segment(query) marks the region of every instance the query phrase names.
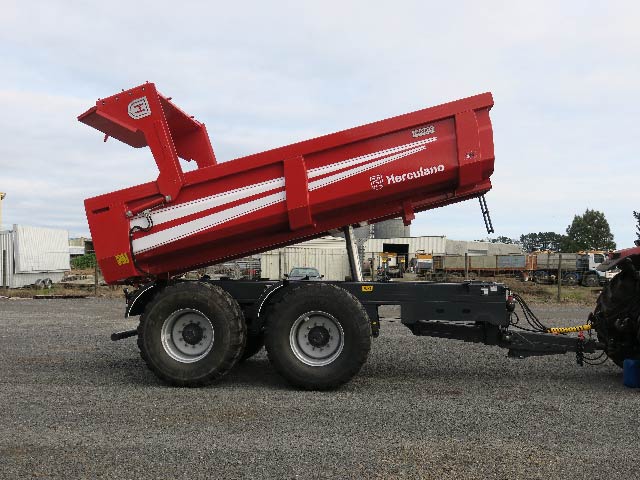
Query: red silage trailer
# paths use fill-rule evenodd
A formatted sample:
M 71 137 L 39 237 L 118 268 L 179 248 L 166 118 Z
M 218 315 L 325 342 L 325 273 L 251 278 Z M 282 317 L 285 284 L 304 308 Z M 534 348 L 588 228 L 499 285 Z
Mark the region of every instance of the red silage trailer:
M 520 356 L 595 350 L 594 341 L 577 345 L 574 340 L 529 332 L 516 333 L 509 329 L 515 304 L 504 285 L 493 283 L 362 282 L 351 226 L 401 216 L 408 224 L 418 212 L 479 196 L 487 230 L 492 230 L 483 194 L 490 190 L 494 161 L 493 137 L 489 111 L 493 104 L 491 93 L 483 94 L 218 164 L 204 125 L 175 106 L 170 98 L 159 94 L 151 82 L 97 101 L 79 120 L 135 148 L 149 146 L 159 172 L 157 180 L 85 200 L 85 207 L 99 265 L 107 282 L 134 285 L 127 295 L 126 317 L 141 315 L 138 329 L 113 334 L 114 341 L 136 335 L 143 360 L 162 380 L 174 385 L 198 386 L 213 382 L 229 371 L 242 358 L 248 358 L 265 345 L 273 366 L 291 383 L 304 388 L 323 389 L 336 387 L 355 375 L 367 358 L 372 338 L 379 334 L 379 305 L 400 305 L 402 322 L 415 334 L 461 339 L 509 348 L 510 354 Z M 196 268 L 295 243 L 342 227 L 346 234 L 353 281 L 349 282 L 257 281 L 210 280 L 186 281 L 179 274 Z M 196 161 L 197 169 L 183 173 L 179 160 Z

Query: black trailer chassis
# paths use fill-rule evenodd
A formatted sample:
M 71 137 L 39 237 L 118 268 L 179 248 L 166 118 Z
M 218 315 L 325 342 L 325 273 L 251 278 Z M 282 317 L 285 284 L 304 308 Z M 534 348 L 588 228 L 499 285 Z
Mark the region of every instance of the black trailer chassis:
M 178 280 L 167 283 L 156 281 L 126 293 L 126 317 L 141 315 L 141 324 L 136 330 L 114 333 L 111 339 L 118 340 L 137 334 L 142 357 L 159 377 L 171 384 L 193 386 L 210 383 L 226 372 L 236 362 L 257 352 L 265 342 L 270 359 L 291 383 L 306 388 L 333 388 L 351 378 L 365 361 L 371 337 L 378 337 L 380 330 L 378 307 L 388 305 L 400 305 L 401 322 L 415 335 L 447 338 L 492 345 L 507 349 L 509 356 L 522 358 L 529 356 L 560 354 L 570 352 L 591 353 L 604 348 L 601 343 L 569 336 L 518 330 L 511 323 L 511 316 L 516 306 L 507 287 L 499 283 L 472 281 L 460 283 L 400 282 L 361 282 L 214 280 L 205 277 L 197 281 Z M 198 374 L 172 369 L 175 362 L 192 369 L 211 352 L 199 353 L 204 347 L 207 330 L 218 340 L 227 335 L 210 317 L 227 316 L 228 306 L 207 306 L 209 290 L 212 296 L 225 296 L 229 305 L 239 306 L 238 315 L 228 317 L 227 323 L 238 324 L 237 342 L 242 342 L 242 351 L 222 360 L 221 373 Z M 359 365 L 339 378 L 324 382 L 320 374 L 329 367 L 350 370 L 346 366 L 330 367 L 344 349 L 349 350 L 349 343 L 335 344 L 334 336 L 348 339 L 352 317 L 363 318 L 368 325 L 355 325 L 369 337 L 353 347 Z M 172 358 L 163 361 L 156 359 L 162 352 L 163 346 Z M 302 361 L 302 370 L 292 374 L 296 357 Z M 279 351 L 292 349 L 294 354 L 284 359 Z M 316 351 L 333 351 L 333 357 L 321 357 Z M 307 330 L 300 330 L 301 323 L 311 317 Z M 204 320 L 205 329 L 198 327 L 200 318 Z M 292 318 L 287 325 L 279 326 L 288 317 Z M 211 307 L 215 313 L 201 312 Z M 167 326 L 167 317 L 174 321 Z

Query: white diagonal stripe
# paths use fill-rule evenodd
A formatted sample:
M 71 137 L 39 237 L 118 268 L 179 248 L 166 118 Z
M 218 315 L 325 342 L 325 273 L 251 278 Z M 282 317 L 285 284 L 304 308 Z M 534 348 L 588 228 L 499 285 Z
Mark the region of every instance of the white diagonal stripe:
M 311 169 L 308 170 L 308 178 L 312 178 L 348 167 L 352 166 L 375 159 L 427 144 L 436 141 L 438 137 L 434 136 L 414 142 L 403 145 L 356 157 L 324 166 Z
M 134 253 L 140 253 L 189 236 L 253 212 L 286 200 L 285 191 L 273 194 L 203 217 L 133 240 L 132 245 Z
M 188 202 L 152 211 L 151 215 L 151 219 L 154 225 L 162 224 L 173 220 L 220 206 L 271 190 L 278 188 L 284 188 L 285 184 L 283 176 L 275 179 L 255 184 Z M 146 217 L 138 217 L 131 220 L 130 227 L 139 226 L 144 229 L 148 224 Z
M 419 147 L 393 155 L 374 162 L 367 163 L 358 167 L 354 168 L 310 182 L 309 183 L 309 192 L 337 182 L 374 168 L 394 161 L 426 149 L 424 145 Z

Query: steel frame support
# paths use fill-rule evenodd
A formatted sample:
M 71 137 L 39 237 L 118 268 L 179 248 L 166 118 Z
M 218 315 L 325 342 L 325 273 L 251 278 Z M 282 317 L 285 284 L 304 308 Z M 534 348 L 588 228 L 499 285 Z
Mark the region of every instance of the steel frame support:
M 343 227 L 342 229 L 345 236 L 348 257 L 352 280 L 356 282 L 363 282 L 362 266 L 359 258 L 358 249 L 352 225 Z

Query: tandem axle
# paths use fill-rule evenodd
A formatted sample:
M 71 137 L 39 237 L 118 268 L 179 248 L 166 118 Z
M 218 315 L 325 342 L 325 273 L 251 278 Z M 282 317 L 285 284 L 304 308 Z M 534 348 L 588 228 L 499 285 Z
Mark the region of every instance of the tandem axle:
M 386 305 L 399 305 L 401 321 L 414 335 L 446 338 L 497 346 L 508 350 L 508 356 L 515 358 L 576 352 L 578 363 L 582 364 L 582 354 L 603 350 L 603 345 L 591 339 L 531 331 L 519 331 L 511 318 L 517 304 L 506 287 L 498 283 L 471 281 L 460 283 L 398 282 L 332 282 L 211 280 L 205 277 L 198 281 L 154 282 L 127 293 L 126 317 L 142 315 L 139 329 L 112 334 L 113 341 L 141 334 L 138 341 L 144 359 L 159 377 L 173 385 L 199 386 L 209 383 L 222 375 L 219 370 L 201 377 L 199 363 L 208 362 L 206 353 L 218 342 L 213 333 L 224 328 L 213 325 L 212 315 L 196 305 L 203 300 L 197 297 L 213 294 L 235 304 L 236 308 L 226 307 L 226 315 L 235 311 L 240 314 L 234 323 L 245 327 L 237 346 L 236 361 L 250 358 L 266 344 L 269 357 L 276 368 L 291 384 L 308 389 L 334 388 L 347 381 L 359 371 L 367 356 L 371 337 L 379 336 L 380 326 L 378 307 Z M 174 297 L 168 310 L 159 307 L 166 295 Z M 148 315 L 157 327 L 155 332 L 148 327 Z M 157 321 L 153 320 L 156 311 L 162 312 Z M 207 333 L 211 334 L 211 342 L 206 341 Z M 193 293 L 196 297 L 194 304 L 190 298 Z M 154 355 L 144 352 L 153 348 Z

